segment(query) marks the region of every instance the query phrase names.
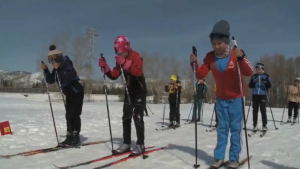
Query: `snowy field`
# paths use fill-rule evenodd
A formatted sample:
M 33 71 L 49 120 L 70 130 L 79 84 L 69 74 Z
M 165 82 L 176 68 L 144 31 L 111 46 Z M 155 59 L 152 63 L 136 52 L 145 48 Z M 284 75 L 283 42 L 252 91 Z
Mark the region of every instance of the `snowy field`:
M 43 148 L 53 147 L 57 145 L 49 106 L 46 93 L 41 100 L 41 95 L 37 96 L 31 95 L 25 97 L 19 94 L 6 94 L 0 93 L 0 121 L 9 121 L 14 135 L 0 136 L 0 154 L 4 155 Z M 148 104 L 154 114 L 149 111 L 149 117 L 145 117 L 145 132 L 146 138 L 145 142 L 146 146 L 168 146 L 168 149 L 149 154 L 149 158 L 144 160 L 140 157 L 109 167 L 113 169 L 182 169 L 192 169 L 195 162 L 195 136 L 193 124 L 184 125 L 190 111 L 191 104 L 181 104 L 181 127 L 175 130 L 160 131 L 156 131 L 155 128 L 161 128 L 162 124 L 163 104 L 160 105 Z M 298 124 L 292 126 L 288 124 L 282 125 L 278 122 L 281 118 L 283 109 L 272 109 L 278 130 L 274 129 L 271 114 L 268 107 L 268 126 L 269 130 L 263 139 L 259 137 L 259 133 L 249 138 L 250 155 L 252 155 L 251 164 L 251 169 L 296 169 L 300 168 L 300 136 Z M 54 169 L 53 164 L 60 166 L 75 164 L 103 157 L 111 154 L 111 144 L 108 142 L 103 144 L 85 146 L 78 149 L 69 149 L 31 156 L 26 157 L 22 156 L 17 156 L 10 159 L 6 159 L 0 158 L 0 169 Z M 106 103 L 100 100 L 97 102 L 84 103 L 82 117 L 82 122 L 81 141 L 86 142 L 97 141 L 110 139 L 106 107 Z M 198 162 L 201 166 L 198 168 L 203 169 L 207 169 L 213 161 L 213 151 L 216 144 L 216 132 L 205 132 L 208 128 L 213 109 L 213 105 L 205 104 L 204 109 L 204 123 L 198 123 Z M 114 148 L 117 148 L 122 142 L 122 103 L 109 101 Z M 64 108 L 62 102 L 52 102 L 59 138 L 62 141 L 66 132 Z M 108 163 L 124 157 L 124 156 L 82 166 L 76 167 L 76 169 L 91 169 Z M 136 138 L 134 125 L 132 123 L 132 147 L 134 146 Z M 247 127 L 252 129 L 252 115 L 250 114 Z M 241 158 L 246 158 L 246 146 L 245 141 Z M 241 169 L 248 169 L 247 163 Z M 229 143 L 226 154 L 226 160 L 228 156 Z M 167 104 L 165 112 L 169 112 Z M 287 120 L 287 111 L 284 119 Z M 245 108 L 247 114 L 248 107 Z M 261 121 L 259 121 L 260 127 L 261 129 Z

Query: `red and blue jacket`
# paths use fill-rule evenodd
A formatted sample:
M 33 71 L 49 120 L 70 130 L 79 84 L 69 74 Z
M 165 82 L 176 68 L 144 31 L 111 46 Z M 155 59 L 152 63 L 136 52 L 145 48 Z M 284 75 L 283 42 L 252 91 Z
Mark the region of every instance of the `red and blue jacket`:
M 197 61 L 195 64 L 196 68 L 196 75 L 197 79 L 204 79 L 211 69 L 216 84 L 217 92 L 216 91 L 217 98 L 224 100 L 234 99 L 242 97 L 240 91 L 239 76 L 237 66 L 239 63 L 242 82 L 243 91 L 244 97 L 246 94 L 246 90 L 243 78 L 242 76 L 251 76 L 253 73 L 253 69 L 251 65 L 246 56 L 242 60 L 238 61 L 234 53 L 234 49 L 232 49 L 229 55 L 224 58 L 220 58 L 216 56 L 214 51 L 207 53 L 203 61 L 204 62 L 200 67 Z M 192 68 L 193 70 L 193 64 L 191 64 Z

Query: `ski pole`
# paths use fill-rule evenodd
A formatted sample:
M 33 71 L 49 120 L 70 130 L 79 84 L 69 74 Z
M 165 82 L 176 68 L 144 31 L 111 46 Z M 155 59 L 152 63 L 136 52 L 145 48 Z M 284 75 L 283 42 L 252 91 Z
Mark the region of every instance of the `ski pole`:
M 50 108 L 52 116 L 53 123 L 55 131 L 57 142 L 59 146 L 59 143 L 57 131 L 54 117 L 52 106 L 50 95 L 49 88 L 48 84 L 46 80 L 46 76 L 45 73 L 43 73 L 44 77 L 45 85 L 46 83 L 46 88 L 48 96 L 49 104 L 50 104 Z M 42 64 L 45 64 L 43 63 L 45 62 L 41 61 Z
M 285 104 L 282 116 L 281 122 L 283 122 L 283 119 L 286 106 L 286 102 Z M 288 96 L 287 94 L 286 98 L 285 102 L 286 101 Z
M 147 103 L 146 105 L 151 112 L 153 114 L 154 114 L 148 105 Z
M 194 168 L 196 168 L 200 167 L 200 164 L 197 164 L 197 157 L 198 159 L 197 154 L 197 129 L 196 114 L 196 109 L 194 109 L 194 113 L 195 125 L 195 155 L 196 153 L 195 159 L 196 163 L 194 164 Z M 194 61 L 193 63 L 194 83 L 194 106 L 196 106 L 197 102 L 196 89 L 197 85 L 196 87 L 197 84 L 196 73 L 196 65 Z M 192 47 L 193 54 L 197 56 L 197 50 L 195 46 Z
M 204 104 L 204 99 L 202 100 L 201 111 L 201 120 L 200 120 L 203 124 L 203 118 Z
M 63 100 L 66 113 L 67 123 L 67 124 L 70 129 L 72 135 L 73 133 L 73 131 L 70 120 L 67 109 L 66 104 L 66 103 L 62 89 L 61 82 L 58 74 L 56 70 L 55 72 L 55 76 L 56 80 L 57 80 L 61 95 Z
M 215 112 L 216 104 L 215 102 L 213 112 L 212 114 L 211 121 L 209 128 L 210 127 L 211 129 L 212 125 L 213 117 Z
M 247 123 L 248 118 L 250 110 L 250 109 L 252 102 L 251 100 L 248 108 L 248 111 L 246 121 L 246 125 Z
M 266 89 L 265 85 L 263 85 L 267 94 L 266 94 L 269 105 L 269 106 L 273 120 L 274 126 L 277 131 L 278 128 L 276 126 L 274 118 L 272 111 L 271 106 L 269 99 L 267 90 Z
M 248 112 L 246 120 L 246 125 L 247 123 L 249 114 L 251 105 L 252 105 L 253 95 L 251 97 L 250 103 L 248 108 Z M 253 93 L 253 88 L 252 91 Z
M 192 103 L 189 115 L 186 121 L 187 123 L 189 121 L 190 115 L 193 110 L 194 106 L 194 103 Z
M 114 149 L 113 146 L 112 134 L 111 125 L 110 118 L 109 107 L 108 102 L 107 91 L 107 87 L 105 81 L 106 80 L 105 77 L 104 68 L 101 68 L 103 71 L 104 84 L 105 90 L 106 103 L 107 111 L 109 126 L 110 136 L 111 139 L 112 153 Z M 104 58 L 102 53 L 100 54 L 101 58 L 103 58 L 106 62 L 105 58 Z
M 164 122 L 165 114 L 166 104 L 164 102 L 164 106 L 163 117 L 163 122 L 162 127 L 164 127 Z
M 246 122 L 245 119 L 246 121 L 245 117 L 246 119 L 245 114 L 245 109 L 244 98 L 243 98 L 244 96 L 242 82 L 242 80 L 240 68 L 238 61 L 237 59 L 237 66 L 239 79 L 240 91 L 242 103 L 243 119 L 244 117 L 245 133 L 246 142 L 247 152 L 247 156 L 248 160 L 250 158 L 249 153 L 248 138 Z M 237 48 L 237 44 L 235 39 L 233 35 L 232 39 L 234 44 L 234 48 Z M 250 160 L 248 163 L 248 168 L 250 169 Z
M 298 105 L 298 115 L 297 113 L 298 121 L 298 125 L 299 123 L 299 102 Z
M 283 122 L 284 113 L 285 111 L 286 106 L 285 104 L 283 111 L 281 122 Z

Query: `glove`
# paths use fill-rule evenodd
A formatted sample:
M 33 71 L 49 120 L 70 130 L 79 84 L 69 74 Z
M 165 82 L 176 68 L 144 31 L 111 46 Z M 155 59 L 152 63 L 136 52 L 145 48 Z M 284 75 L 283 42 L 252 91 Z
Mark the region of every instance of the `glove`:
M 130 69 L 132 62 L 131 60 L 127 60 L 122 56 L 117 56 L 115 57 L 117 65 L 121 65 L 123 68 L 123 70 L 128 71 Z
M 126 61 L 126 59 L 122 56 L 117 56 L 115 57 L 117 65 L 123 65 Z
M 101 72 L 105 73 L 105 74 L 110 71 L 110 69 L 107 63 L 106 62 L 105 58 L 103 57 L 102 56 L 99 60 L 99 67 L 101 67 Z
M 169 91 L 169 86 L 167 84 L 165 87 L 165 92 Z

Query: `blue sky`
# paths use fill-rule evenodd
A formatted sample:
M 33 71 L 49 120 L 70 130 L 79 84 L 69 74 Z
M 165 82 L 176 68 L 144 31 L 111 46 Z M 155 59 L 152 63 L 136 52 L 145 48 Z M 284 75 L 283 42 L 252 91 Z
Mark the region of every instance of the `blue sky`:
M 52 38 L 57 33 L 66 31 L 75 36 L 82 33 L 84 25 L 98 28 L 100 35 L 94 43 L 94 55 L 98 57 L 101 52 L 105 55 L 111 67 L 114 65 L 114 58 L 113 41 L 119 35 L 126 35 L 131 42 L 132 48 L 138 52 L 145 51 L 149 53 L 159 53 L 164 56 L 174 55 L 181 59 L 183 63 L 187 61 L 191 52 L 191 47 L 195 45 L 198 50 L 198 57 L 202 60 L 206 53 L 212 49 L 208 37 L 214 24 L 222 19 L 229 21 L 231 28 L 230 32 L 237 40 L 238 45 L 245 51 L 252 63 L 265 54 L 281 53 L 288 57 L 300 56 L 300 0 L 263 0 L 259 1 L 249 0 L 228 0 L 224 1 L 216 0 L 127 0 L 88 0 L 84 1 L 74 0 L 70 1 L 64 0 L 0 0 L 0 69 L 9 71 L 20 70 L 31 72 L 36 72 L 36 60 L 39 55 L 46 55 Z M 95 61 L 95 70 L 99 70 Z M 96 75 L 100 75 L 100 72 L 96 71 Z

